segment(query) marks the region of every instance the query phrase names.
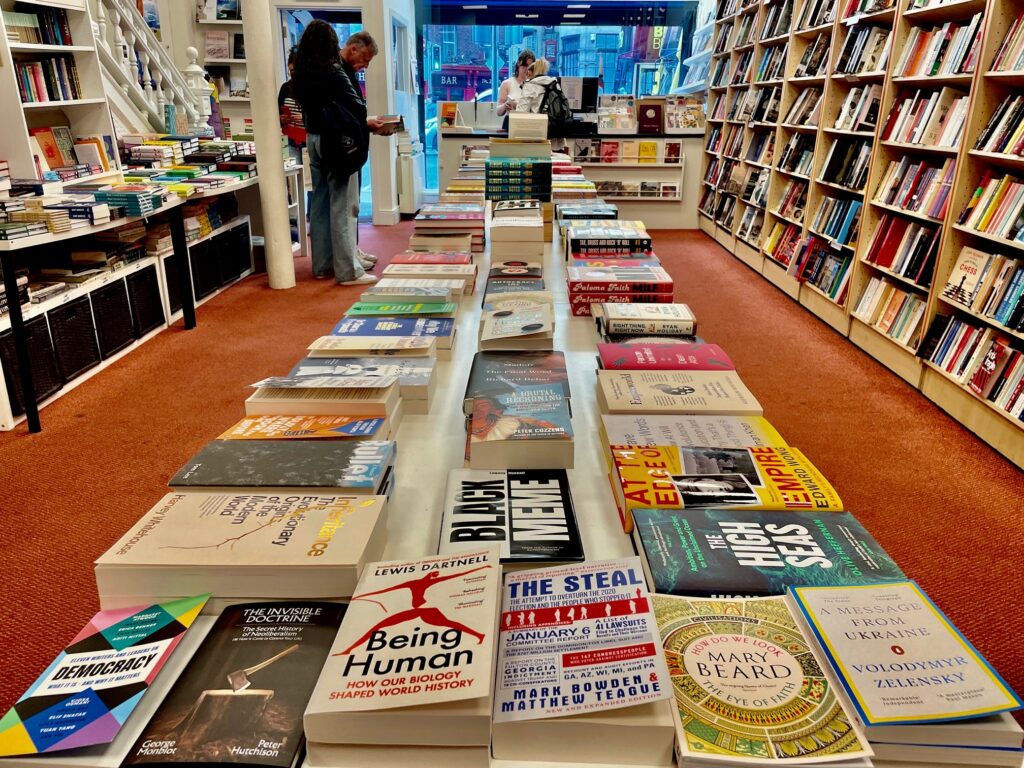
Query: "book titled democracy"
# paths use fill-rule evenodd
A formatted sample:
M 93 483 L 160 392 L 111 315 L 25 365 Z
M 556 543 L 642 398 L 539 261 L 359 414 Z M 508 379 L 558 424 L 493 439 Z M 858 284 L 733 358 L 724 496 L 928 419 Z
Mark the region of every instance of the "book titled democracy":
M 123 765 L 233 765 L 294 768 L 303 749 L 302 713 L 345 611 L 343 604 L 295 601 L 252 603 L 230 606 L 219 618 L 128 754 Z
M 306 710 L 304 720 L 307 739 L 318 743 L 470 746 L 489 744 L 494 648 L 500 593 L 501 571 L 497 547 L 482 547 L 464 552 L 421 559 L 372 563 L 365 569 Z
M 584 560 L 584 551 L 576 519 L 568 473 L 562 469 L 455 470 L 449 471 L 438 553 L 446 555 L 467 551 L 483 545 L 499 545 L 501 562 L 506 566 L 551 564 Z
M 210 592 L 214 606 L 222 607 L 226 599 L 339 599 L 351 596 L 364 564 L 380 557 L 386 537 L 385 498 L 378 496 L 359 496 L 312 492 L 283 494 L 262 489 L 233 489 L 222 493 L 183 491 L 166 495 L 94 563 L 100 603 L 104 609 L 140 604 L 139 596 L 150 596 L 160 600 Z
M 838 697 L 833 684 L 815 654 L 813 642 L 804 635 L 783 597 L 713 599 L 652 595 L 662 647 L 672 673 L 677 735 L 677 757 L 680 765 L 721 763 L 727 765 L 815 764 L 870 758 L 872 751 L 857 724 Z
M 162 603 L 99 612 L 56 658 L 0 721 L 0 757 L 53 753 L 109 744 L 115 740 L 122 727 L 200 612 L 209 595 L 202 595 Z M 40 765 L 52 764 L 41 760 Z

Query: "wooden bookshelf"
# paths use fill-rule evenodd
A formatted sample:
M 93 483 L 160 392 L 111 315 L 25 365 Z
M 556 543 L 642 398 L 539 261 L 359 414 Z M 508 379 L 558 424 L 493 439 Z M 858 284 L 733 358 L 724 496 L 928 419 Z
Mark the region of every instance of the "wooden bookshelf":
M 0 71 L 7 71 L 0 78 L 0 113 L 5 115 L 4 129 L 0 133 L 0 159 L 7 160 L 13 178 L 38 178 L 33 143 L 30 139 L 30 129 L 67 125 L 72 137 L 103 135 L 114 141 L 114 130 L 104 89 L 99 60 L 94 43 L 92 18 L 85 3 L 79 8 L 39 2 L 25 5 L 18 3 L 18 10 L 42 14 L 54 11 L 66 15 L 66 32 L 71 38 L 63 44 L 9 40 L 6 26 L 0 17 Z M 68 92 L 74 85 L 78 92 L 72 97 L 66 92 L 59 98 L 23 101 L 16 74 L 18 65 L 52 60 L 64 61 L 69 78 L 59 78 Z M 12 11 L 16 4 L 15 0 L 0 0 L 0 10 Z M 107 158 L 111 172 L 119 169 L 119 160 L 116 156 Z

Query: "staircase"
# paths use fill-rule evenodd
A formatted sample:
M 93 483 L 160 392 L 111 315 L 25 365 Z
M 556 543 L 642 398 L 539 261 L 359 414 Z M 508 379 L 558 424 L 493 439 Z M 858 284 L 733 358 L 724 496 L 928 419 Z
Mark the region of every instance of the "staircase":
M 202 78 L 202 70 L 192 63 L 188 77 L 176 68 L 170 56 L 162 46 L 137 9 L 135 0 L 90 0 L 96 35 L 96 47 L 104 80 L 104 86 L 117 129 L 129 132 L 152 131 L 175 133 L 175 123 L 167 124 L 172 111 L 179 119 L 184 118 L 186 130 L 191 133 L 207 133 L 206 116 L 210 112 L 201 101 L 208 98 L 209 88 Z

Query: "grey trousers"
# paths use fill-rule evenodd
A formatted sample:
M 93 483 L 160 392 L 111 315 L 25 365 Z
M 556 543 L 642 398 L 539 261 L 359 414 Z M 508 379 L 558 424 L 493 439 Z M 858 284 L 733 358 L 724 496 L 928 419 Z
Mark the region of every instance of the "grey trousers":
M 310 203 L 310 225 L 313 275 L 324 275 L 333 272 L 336 282 L 350 281 L 362 276 L 365 272 L 357 257 L 357 237 L 359 202 L 359 174 L 355 173 L 344 180 L 321 166 L 320 135 L 309 133 L 307 137 L 313 188 Z

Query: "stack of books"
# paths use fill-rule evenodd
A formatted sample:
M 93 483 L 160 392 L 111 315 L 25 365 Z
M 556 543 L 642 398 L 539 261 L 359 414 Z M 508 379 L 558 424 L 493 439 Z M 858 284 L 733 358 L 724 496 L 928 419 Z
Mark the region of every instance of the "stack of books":
M 475 203 L 437 203 L 424 205 L 416 216 L 414 222 L 414 234 L 409 243 L 414 250 L 459 250 L 462 242 L 449 242 L 450 237 L 460 238 L 469 237 L 469 249 L 474 253 L 483 253 L 485 241 L 485 214 L 483 205 Z
M 544 252 L 544 223 L 541 201 L 534 199 L 497 201 L 493 203 L 490 230 L 491 247 L 490 251 L 492 259 L 500 260 L 510 257 L 522 259 L 541 258 Z

